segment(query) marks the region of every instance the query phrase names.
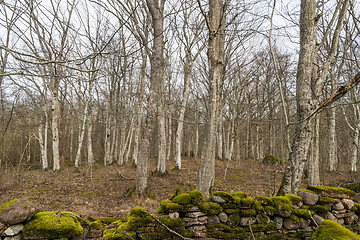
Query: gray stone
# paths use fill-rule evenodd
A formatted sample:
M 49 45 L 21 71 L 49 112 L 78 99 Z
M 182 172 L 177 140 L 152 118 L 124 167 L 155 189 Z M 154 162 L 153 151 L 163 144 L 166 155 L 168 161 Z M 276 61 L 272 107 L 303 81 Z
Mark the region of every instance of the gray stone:
M 335 216 L 330 212 L 326 212 L 326 213 L 321 214 L 321 218 L 322 217 L 325 219 L 335 221 L 337 220 Z
M 303 202 L 305 205 L 309 205 L 311 206 L 316 204 L 319 198 L 320 197 L 316 194 L 304 191 L 298 191 L 297 194 L 299 196 L 302 198 L 303 198 Z
M 300 226 L 300 220 L 299 222 L 295 221 L 294 221 L 290 218 L 284 218 L 283 223 L 284 228 L 289 229 L 287 230 L 291 230 L 298 229 Z
M 184 224 L 188 227 L 189 226 L 198 225 L 202 225 L 207 223 L 208 217 L 206 216 L 201 216 L 203 217 L 193 218 L 187 218 L 185 217 L 181 219 L 186 223 Z
M 344 206 L 343 203 L 340 202 L 336 202 L 332 207 L 333 210 L 342 210 L 346 208 Z
M 354 221 L 357 222 L 359 219 L 359 217 L 355 214 L 352 216 L 354 217 Z
M 204 225 L 196 225 L 192 226 L 186 229 L 193 233 L 194 236 L 197 237 L 202 238 L 206 238 L 206 232 L 205 234 L 206 228 Z
M 342 204 L 344 205 L 345 209 L 346 209 L 350 210 L 353 206 L 354 208 L 354 201 L 353 201 L 349 199 L 342 199 Z
M 4 232 L 3 234 L 6 236 L 14 236 L 18 234 L 23 230 L 24 226 L 23 224 L 15 224 L 17 225 L 12 225 L 7 228 Z
M 23 236 L 20 232 L 20 234 L 13 236 L 9 237 L 5 237 L 4 240 L 22 240 L 23 238 Z
M 18 223 L 20 223 L 29 219 L 35 214 L 36 214 L 38 210 L 36 205 L 29 200 L 27 199 L 21 199 L 19 200 L 14 202 L 10 204 L 9 203 L 9 202 L 4 204 L 0 206 L 0 222 L 1 222 L 6 225 L 14 225 Z
M 199 212 L 200 210 L 198 206 L 193 206 L 189 208 L 186 208 L 186 212 Z
M 353 213 L 355 212 L 350 211 L 349 212 L 341 213 L 337 213 L 339 214 L 334 213 L 334 216 L 337 218 L 344 218 L 349 217 L 355 214 Z
M 205 216 L 206 214 L 202 212 L 187 212 L 189 213 L 185 213 L 185 215 L 186 217 L 195 218 L 202 216 Z
M 355 214 L 354 213 L 354 215 L 347 217 L 344 218 L 344 221 L 346 225 L 350 225 L 354 223 L 355 216 L 354 218 Z
M 275 216 L 273 220 L 275 224 L 275 228 L 278 230 L 280 230 L 282 228 L 283 224 L 283 218 L 281 217 Z
M 319 225 L 321 224 L 321 222 L 325 220 L 324 218 L 316 214 L 314 215 L 313 216 L 313 217 L 316 223 Z
M 345 222 L 343 218 L 339 218 L 339 220 L 338 218 L 336 222 L 340 224 L 340 225 L 344 225 L 344 221 Z
M 228 215 L 224 212 L 220 212 L 218 216 L 219 219 L 222 223 L 226 223 L 228 220 Z
M 214 202 L 221 204 L 222 204 L 227 202 L 222 198 L 218 196 L 213 196 L 211 200 Z
M 169 218 L 172 219 L 178 219 L 179 217 L 179 213 L 177 212 L 171 212 L 173 213 L 169 213 Z
M 7 227 L 5 225 L 0 222 L 0 235 L 5 231 Z
M 310 224 L 311 223 L 311 219 L 301 218 L 299 218 L 300 222 L 300 228 L 303 229 L 307 228 Z
M 249 226 L 251 223 L 251 225 L 256 223 L 256 219 L 253 217 L 241 217 L 240 220 L 240 226 Z
M 207 222 L 209 224 L 220 224 L 220 220 L 219 220 L 218 216 L 214 215 L 210 216 L 209 215 Z
M 355 194 L 355 196 L 353 198 L 355 202 L 360 203 L 360 193 L 359 193 Z
M 275 214 L 280 216 L 283 217 L 290 217 L 292 213 L 292 211 L 288 211 L 281 208 L 281 205 L 279 206 L 280 208 L 275 208 Z

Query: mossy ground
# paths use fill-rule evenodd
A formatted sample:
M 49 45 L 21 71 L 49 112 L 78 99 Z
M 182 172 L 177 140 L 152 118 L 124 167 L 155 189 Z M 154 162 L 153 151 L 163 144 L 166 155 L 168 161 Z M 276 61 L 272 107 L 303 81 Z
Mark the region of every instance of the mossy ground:
M 312 239 L 315 240 L 331 240 L 329 239 L 336 240 L 343 240 L 350 239 L 355 240 L 355 239 L 359 240 L 360 236 L 354 233 L 337 223 L 333 221 L 329 220 L 324 220 L 320 225 L 317 231 L 313 234 Z

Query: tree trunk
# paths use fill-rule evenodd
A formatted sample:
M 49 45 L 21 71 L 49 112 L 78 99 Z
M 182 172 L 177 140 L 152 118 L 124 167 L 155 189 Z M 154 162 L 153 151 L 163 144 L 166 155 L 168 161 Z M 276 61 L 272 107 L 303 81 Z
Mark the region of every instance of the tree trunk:
M 360 134 L 359 127 L 356 127 L 354 133 L 351 150 L 351 157 L 350 162 L 351 168 L 351 172 L 357 172 L 357 164 L 358 158 L 357 160 L 358 151 L 358 147 Z
M 300 19 L 300 48 L 296 82 L 297 121 L 299 122 L 296 126 L 295 134 L 290 155 L 286 167 L 284 175 L 284 185 L 282 190 L 286 193 L 295 193 L 299 189 L 302 178 L 304 166 L 308 155 L 309 147 L 311 141 L 312 129 L 311 125 L 307 119 L 313 109 L 311 82 L 313 74 L 313 66 L 315 54 L 316 39 L 315 26 L 316 0 L 301 0 Z
M 79 138 L 78 148 L 77 153 L 75 159 L 75 166 L 76 168 L 79 167 L 83 143 L 84 141 L 85 134 L 87 122 L 88 109 L 88 105 L 89 103 L 87 102 L 85 107 L 84 114 L 84 118 L 80 129 Z
M 92 167 L 94 160 L 93 148 L 92 143 L 92 134 L 93 124 L 92 119 L 92 115 L 90 112 L 89 117 L 89 118 L 87 122 L 88 126 L 87 127 L 87 144 L 88 150 L 88 167 Z M 91 110 L 90 111 L 91 113 Z
M 214 183 L 215 177 L 215 160 L 216 140 L 218 117 L 218 108 L 221 82 L 223 73 L 224 46 L 225 20 L 225 15 L 226 7 L 221 0 L 209 0 L 209 16 L 208 21 L 209 25 L 208 52 L 207 52 L 209 67 L 209 107 L 208 118 L 205 129 L 206 133 L 204 140 L 204 144 L 197 176 L 197 180 L 196 189 L 206 194 L 210 194 L 210 190 Z
M 39 143 L 40 147 L 41 157 L 42 168 L 43 170 L 47 170 L 48 168 L 48 161 L 47 150 L 47 146 L 48 122 L 48 116 L 46 112 L 45 113 L 45 120 L 44 125 L 40 124 L 38 130 L 39 137 L 38 138 Z
M 311 155 L 310 159 L 308 163 L 308 184 L 311 185 L 320 185 L 319 161 L 320 155 L 320 151 L 319 153 L 320 147 L 320 119 L 319 115 L 317 115 L 314 120 L 314 130 L 313 134 L 312 147 Z
M 52 114 L 52 140 L 53 160 L 53 170 L 60 170 L 60 157 L 59 138 L 59 130 L 58 101 L 58 97 L 57 92 L 58 90 L 56 86 L 52 91 L 52 108 L 51 106 Z
M 222 108 L 219 107 L 219 112 L 218 116 L 219 116 L 218 120 L 217 137 L 217 159 L 223 159 L 224 151 L 224 141 L 223 137 L 225 134 L 224 132 L 225 130 L 223 126 L 224 123 L 222 113 L 223 115 Z M 219 104 L 220 106 L 220 103 Z

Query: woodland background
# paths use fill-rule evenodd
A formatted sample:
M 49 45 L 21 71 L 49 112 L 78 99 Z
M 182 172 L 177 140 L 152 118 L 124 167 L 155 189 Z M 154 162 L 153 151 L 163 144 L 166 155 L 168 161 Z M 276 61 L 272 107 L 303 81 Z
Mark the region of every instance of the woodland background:
M 289 159 L 289 145 L 294 137 L 298 118 L 297 72 L 300 41 L 300 3 L 264 1 L 171 1 L 138 1 L 16 0 L 2 0 L 0 5 L 0 171 L 3 179 L 9 171 L 18 174 L 30 169 L 57 170 L 82 166 L 93 172 L 94 163 L 106 165 L 136 164 L 149 156 L 140 152 L 145 148 L 150 149 L 149 158 L 157 162 L 156 170 L 164 175 L 168 170 L 166 164 L 181 169 L 181 157 L 201 158 L 209 131 L 206 127 L 211 119 L 214 97 L 210 71 L 213 66 L 209 59 L 209 50 L 212 6 L 218 4 L 223 42 L 220 77 L 216 86 L 217 96 L 214 152 L 216 159 L 241 164 L 252 159 L 260 160 L 269 153 L 285 160 Z M 327 98 L 352 79 L 359 70 L 359 52 L 360 14 L 358 1 L 316 1 L 316 54 L 314 63 L 320 69 L 313 71 L 320 75 L 326 71 L 323 83 L 311 93 L 318 102 Z M 308 167 L 312 167 L 314 162 L 330 171 L 337 171 L 338 164 L 345 164 L 351 172 L 357 172 L 360 116 L 359 87 L 355 87 L 344 97 L 316 115 L 318 123 L 312 130 L 310 149 L 307 155 Z M 158 8 L 163 28 L 156 30 L 154 9 Z M 149 146 L 141 146 L 145 135 L 150 139 Z M 161 50 L 156 49 L 156 39 L 161 35 Z M 155 106 L 156 120 L 147 118 Z M 159 66 L 152 61 L 158 54 L 162 60 Z M 334 45 L 336 37 L 339 43 Z M 144 171 L 149 172 L 146 165 Z

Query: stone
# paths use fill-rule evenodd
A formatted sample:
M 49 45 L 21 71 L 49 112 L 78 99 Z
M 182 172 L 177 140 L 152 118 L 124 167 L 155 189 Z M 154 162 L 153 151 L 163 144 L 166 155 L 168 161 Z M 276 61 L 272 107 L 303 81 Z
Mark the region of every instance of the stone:
M 5 225 L 0 222 L 0 235 L 5 231 L 7 227 Z
M 319 225 L 321 224 L 321 222 L 325 220 L 324 218 L 316 214 L 314 214 L 313 217 L 316 223 Z
M 218 215 L 218 217 L 220 221 L 220 222 L 225 223 L 228 221 L 228 215 L 224 212 L 220 212 Z
M 4 240 L 22 240 L 23 238 L 22 234 L 20 232 L 20 234 L 13 236 L 9 237 L 5 237 Z
M 210 216 L 209 215 L 207 222 L 209 224 L 220 224 L 220 220 L 219 220 L 218 216 L 214 215 Z
M 290 217 L 292 213 L 292 211 L 288 211 L 283 209 L 277 208 L 275 208 L 275 214 L 280 216 L 283 217 Z
M 186 229 L 193 233 L 194 236 L 197 237 L 202 238 L 206 238 L 206 232 L 205 234 L 206 228 L 204 225 L 196 225 L 192 226 Z
M 333 210 L 341 210 L 345 209 L 345 208 L 342 202 L 336 202 L 332 207 Z
M 24 226 L 23 224 L 15 224 L 17 225 L 12 225 L 7 228 L 4 232 L 3 234 L 6 236 L 14 236 L 18 234 L 23 230 Z
M 242 217 L 241 216 L 239 225 L 245 227 L 245 226 L 249 226 L 251 223 L 251 225 L 256 223 L 256 219 L 253 217 Z
M 284 218 L 283 220 L 283 224 L 284 228 L 289 229 L 287 230 L 291 230 L 298 229 L 300 226 L 300 221 L 296 221 L 291 219 L 292 218 Z
M 330 212 L 325 212 L 327 213 L 324 213 L 321 215 L 324 219 L 329 220 L 336 221 L 337 220 L 335 216 Z
M 354 217 L 354 221 L 357 222 L 359 219 L 359 217 L 355 214 L 352 216 Z
M 346 225 L 350 225 L 354 223 L 355 219 L 355 214 L 348 217 L 346 217 L 345 216 L 344 221 Z
M 275 224 L 275 228 L 278 230 L 280 230 L 282 228 L 283 224 L 283 218 L 281 217 L 275 216 L 273 220 Z
M 340 224 L 340 225 L 344 225 L 344 221 L 345 222 L 343 218 L 339 218 L 339 220 L 338 218 L 336 222 Z
M 178 212 L 171 212 L 173 213 L 169 213 L 169 218 L 172 219 L 178 219 L 180 215 L 179 214 Z
M 305 205 L 309 205 L 312 206 L 316 204 L 319 198 L 320 197 L 316 194 L 304 191 L 298 191 L 297 194 L 299 196 L 302 198 L 303 198 L 303 202 Z
M 300 228 L 303 229 L 307 228 L 310 224 L 311 223 L 311 219 L 301 218 L 299 218 L 300 222 Z
M 344 205 L 345 209 L 346 209 L 350 210 L 353 206 L 354 208 L 354 201 L 353 201 L 349 199 L 342 199 L 342 204 Z
M 360 193 L 357 193 L 353 198 L 354 201 L 358 203 L 360 203 Z
M 186 208 L 186 212 L 200 212 L 200 210 L 198 206 L 193 206 L 189 208 Z
M 339 219 L 340 218 L 344 218 L 349 217 L 355 214 L 353 213 L 355 212 L 350 211 L 349 212 L 341 213 L 337 213 L 339 214 L 334 213 L 334 216 Z
M 332 213 L 335 214 L 341 214 L 346 212 L 346 210 L 344 209 L 340 210 L 332 210 Z
M 211 200 L 214 202 L 221 204 L 222 204 L 227 202 L 222 198 L 218 196 L 213 196 Z
M 6 225 L 14 225 L 20 223 L 29 219 L 34 215 L 37 213 L 38 209 L 36 205 L 34 203 L 27 199 L 22 199 L 18 200 L 13 200 L 4 204 L 0 206 L 0 222 L 1 222 Z
M 206 216 L 201 216 L 203 217 L 193 218 L 187 218 L 185 217 L 181 219 L 185 222 L 185 226 L 189 226 L 198 225 L 202 225 L 207 223 L 208 217 Z
M 186 217 L 195 218 L 202 216 L 205 216 L 206 214 L 202 212 L 189 212 L 185 213 L 185 215 Z

